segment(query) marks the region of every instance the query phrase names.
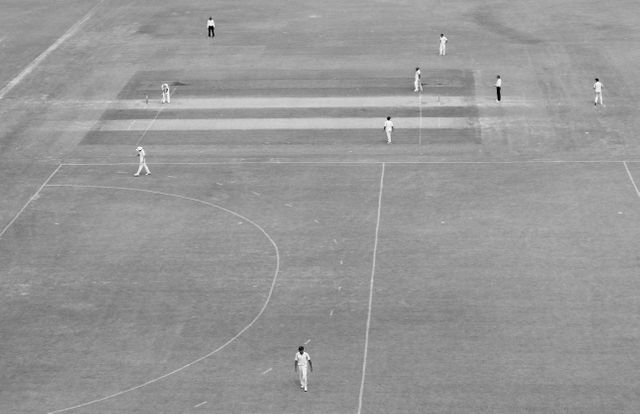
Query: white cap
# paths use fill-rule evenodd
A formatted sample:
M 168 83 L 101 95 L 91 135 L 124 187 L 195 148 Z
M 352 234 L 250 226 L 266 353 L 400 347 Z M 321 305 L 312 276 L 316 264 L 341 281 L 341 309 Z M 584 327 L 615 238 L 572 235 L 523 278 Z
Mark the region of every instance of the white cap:
M 140 146 L 136 148 L 136 151 L 140 152 L 141 151 L 144 149 Z

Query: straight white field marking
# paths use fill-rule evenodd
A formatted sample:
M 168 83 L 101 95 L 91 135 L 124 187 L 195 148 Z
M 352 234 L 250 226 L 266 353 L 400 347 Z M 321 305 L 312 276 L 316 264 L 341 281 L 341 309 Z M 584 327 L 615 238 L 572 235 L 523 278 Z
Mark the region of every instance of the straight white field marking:
M 152 126 L 153 126 L 159 115 L 162 111 L 164 107 L 160 107 L 152 121 L 148 124 L 144 131 L 139 138 L 136 143 L 136 147 L 141 145 L 142 141 Z M 131 127 L 133 126 L 133 122 L 130 126 Z M 102 130 L 102 128 L 99 129 Z
M 141 136 L 139 138 L 136 144 L 136 147 L 141 145 L 142 141 L 151 127 L 153 126 L 157 119 L 160 114 L 164 108 L 164 103 L 157 112 L 154 118 L 148 125 Z M 134 125 L 132 124 L 136 121 L 135 118 L 129 126 L 128 130 Z M 177 90 L 176 86 L 173 91 L 174 97 Z
M 304 345 L 308 345 L 306 344 L 310 343 L 311 340 L 309 338 L 305 343 L 304 341 Z
M 637 186 L 633 177 L 629 169 L 626 161 L 623 161 L 623 163 L 629 178 L 635 190 L 638 197 L 640 197 L 640 191 Z
M 366 370 L 368 349 L 369 335 L 371 321 L 371 317 L 373 294 L 376 260 L 377 249 L 380 220 L 383 188 L 385 167 L 385 163 L 382 163 L 382 168 L 378 201 L 378 207 L 374 243 L 373 256 L 369 289 L 370 287 L 365 336 L 365 342 L 363 356 L 362 376 L 360 385 L 358 407 L 357 413 L 360 414 L 362 409 L 362 404 Z
M 244 327 L 240 330 L 231 338 L 214 350 L 176 369 L 140 384 L 136 385 L 115 393 L 83 403 L 49 412 L 48 414 L 55 414 L 70 411 L 105 401 L 142 388 L 160 381 L 168 377 L 178 373 L 212 356 L 225 348 L 236 340 L 255 324 L 265 311 L 269 303 L 275 289 L 279 273 L 280 265 L 280 259 L 279 248 L 271 236 L 258 224 L 252 220 L 238 213 L 218 205 L 202 200 L 182 195 L 150 190 L 134 188 L 110 186 L 100 186 L 69 184 L 51 184 L 50 187 L 60 187 L 94 189 L 119 190 L 124 191 L 139 192 L 177 198 L 203 204 L 225 212 L 249 223 L 259 230 L 268 240 L 274 248 L 276 261 L 274 274 L 268 294 L 265 301 L 256 316 Z M 41 188 L 49 181 L 47 180 Z
M 156 115 L 151 123 L 144 127 L 145 119 L 135 119 L 135 125 L 131 124 L 132 119 L 124 120 L 110 120 L 102 121 L 96 130 L 110 132 L 125 131 L 129 130 L 136 131 L 144 130 L 143 136 L 150 130 L 159 131 L 199 131 L 222 130 L 269 130 L 294 129 L 298 130 L 329 129 L 379 129 L 380 117 L 364 117 L 334 118 L 329 117 L 299 118 L 236 118 L 214 119 L 210 118 L 202 119 L 168 119 L 156 120 L 163 108 L 161 108 Z M 465 129 L 477 126 L 477 122 L 471 118 L 465 117 L 395 117 L 394 121 L 406 129 L 414 129 L 418 128 L 435 129 L 445 128 L 452 129 Z M 77 126 L 61 127 L 65 130 L 78 130 Z M 84 125 L 80 125 L 81 131 L 86 129 Z
M 421 145 L 421 140 L 422 120 L 422 94 L 420 91 L 418 95 L 419 97 L 418 105 L 419 107 L 419 128 L 418 126 L 419 132 L 419 145 Z
M 5 233 L 12 225 L 28 206 L 32 201 L 38 197 L 41 191 L 48 183 L 58 171 L 61 168 L 62 164 L 59 164 L 56 168 L 48 177 L 44 182 L 37 190 L 29 199 L 25 204 L 9 222 L 3 229 L 0 233 L 0 240 Z
M 174 101 L 170 105 L 173 110 L 245 109 L 267 109 L 282 108 L 291 109 L 314 108 L 387 108 L 391 107 L 404 108 L 415 108 L 415 97 L 409 95 L 403 96 L 353 97 L 304 97 L 300 98 L 284 97 L 254 97 L 194 98 L 183 97 Z M 150 104 L 146 104 L 144 99 L 83 100 L 75 99 L 57 100 L 53 99 L 45 101 L 45 105 L 58 105 L 67 108 L 80 107 L 84 109 L 104 110 L 105 108 L 122 110 L 131 109 L 150 109 Z M 423 94 L 422 106 L 430 108 L 441 107 L 495 107 L 495 100 L 488 98 L 476 98 L 457 96 L 442 97 L 437 101 L 435 95 L 433 101 L 425 101 L 424 97 L 430 97 Z M 538 106 L 543 102 L 514 98 L 500 104 L 501 107 L 527 107 Z M 35 105 L 44 103 L 41 99 L 27 99 L 22 102 Z
M 271 368 L 270 368 L 266 370 L 261 374 L 264 375 L 271 371 L 273 369 Z
M 68 39 L 77 33 L 84 23 L 90 19 L 94 14 L 97 8 L 102 4 L 104 0 L 99 0 L 97 4 L 89 10 L 87 14 L 72 26 L 48 48 L 38 56 L 29 64 L 15 77 L 3 88 L 0 91 L 0 100 L 27 76 L 45 59 L 63 43 Z
M 197 109 L 203 110 L 212 109 L 255 109 L 292 108 L 387 108 L 391 107 L 410 108 L 415 108 L 415 97 L 410 95 L 394 96 L 344 97 L 231 97 L 211 98 L 189 98 L 185 97 L 171 101 L 170 108 L 176 110 Z M 114 109 L 143 109 L 148 108 L 144 100 L 137 99 L 107 100 L 68 100 L 52 101 L 68 106 L 79 105 L 85 107 L 103 106 L 107 104 Z M 423 102 L 424 106 L 434 107 L 447 106 L 462 106 L 477 105 L 469 97 L 459 96 L 449 96 L 446 101 L 436 102 Z M 528 105 L 528 102 L 514 102 L 513 105 Z
M 193 408 L 198 408 L 208 403 L 206 402 L 208 401 L 204 401 L 194 406 Z
M 385 161 L 386 164 L 404 165 L 425 164 L 462 165 L 467 164 L 490 165 L 506 165 L 549 164 L 618 164 L 625 161 L 619 160 L 530 160 L 528 161 Z M 380 164 L 380 161 L 290 161 L 271 160 L 267 161 L 232 161 L 210 162 L 154 162 L 154 165 L 173 165 L 196 166 L 233 165 L 256 164 L 280 164 L 285 165 L 289 164 L 298 165 L 345 165 L 352 166 Z M 61 164 L 63 166 L 91 166 L 95 167 L 108 166 L 139 165 L 137 162 L 117 163 L 81 163 L 66 162 Z M 636 161 L 626 161 L 640 163 L 640 160 Z M 220 182 L 215 184 L 222 185 Z

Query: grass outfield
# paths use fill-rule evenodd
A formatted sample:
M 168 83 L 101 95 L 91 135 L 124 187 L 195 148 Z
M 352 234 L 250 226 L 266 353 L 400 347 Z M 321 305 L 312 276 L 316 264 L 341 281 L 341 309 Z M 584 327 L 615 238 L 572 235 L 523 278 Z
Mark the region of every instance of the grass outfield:
M 505 413 L 568 413 L 639 412 L 640 325 L 637 319 L 640 157 L 635 99 L 639 88 L 637 3 L 619 0 L 605 6 L 589 0 L 527 2 L 409 1 L 298 2 L 222 1 L 214 7 L 201 0 L 179 2 L 111 0 L 57 4 L 8 0 L 2 16 L 0 86 L 0 318 L 0 412 L 15 413 Z M 305 344 L 314 364 L 308 393 L 300 392 L 293 369 L 293 356 L 299 344 Z M 134 178 L 136 145 L 145 145 L 152 176 Z M 604 82 L 606 108 L 593 107 L 591 86 L 596 76 Z M 386 145 L 381 123 L 388 114 L 397 121 L 393 145 Z M 414 67 L 422 67 L 425 93 L 412 94 Z M 172 104 L 160 105 L 159 84 L 173 85 Z M 437 37 L 443 31 L 450 40 L 446 57 L 437 56 Z M 495 104 L 493 81 L 502 74 L 504 102 Z M 208 15 L 216 19 L 216 39 L 205 38 Z
M 632 344 L 636 290 L 634 243 L 638 221 L 637 198 L 623 163 L 405 164 L 383 164 L 256 164 L 216 165 L 156 165 L 151 177 L 135 178 L 122 166 L 62 166 L 4 236 L 5 282 L 4 327 L 14 335 L 5 344 L 7 369 L 16 369 L 19 360 L 26 374 L 12 379 L 2 403 L 9 412 L 36 412 L 68 407 L 110 396 L 139 385 L 145 386 L 78 410 L 82 412 L 182 412 L 204 401 L 215 412 L 339 412 L 355 412 L 360 385 L 370 282 L 375 279 L 362 412 L 410 412 L 424 406 L 428 412 L 601 411 L 631 408 L 637 357 Z M 299 394 L 291 367 L 292 344 L 307 343 L 316 367 L 309 394 Z M 377 220 L 381 178 L 383 184 L 379 224 Z M 376 268 L 370 269 L 377 237 Z M 640 172 L 633 163 L 628 169 L 637 177 Z M 25 400 L 26 389 L 38 397 Z

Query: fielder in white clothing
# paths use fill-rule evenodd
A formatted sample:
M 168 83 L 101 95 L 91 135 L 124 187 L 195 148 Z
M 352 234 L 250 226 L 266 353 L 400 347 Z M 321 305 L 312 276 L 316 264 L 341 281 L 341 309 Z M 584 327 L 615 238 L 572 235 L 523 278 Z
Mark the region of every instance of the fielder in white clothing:
M 421 71 L 419 67 L 416 67 L 416 71 L 414 77 L 414 92 L 423 92 L 423 88 L 421 80 Z
M 393 130 L 394 126 L 390 116 L 388 116 L 384 124 L 383 129 L 385 130 L 387 137 L 387 144 L 391 144 L 391 134 Z
M 593 86 L 594 91 L 595 95 L 595 99 L 594 106 L 597 106 L 598 102 L 604 107 L 602 93 L 603 88 L 603 84 L 600 82 L 598 78 L 595 78 L 595 82 Z
M 137 171 L 134 175 L 135 176 L 139 176 L 141 171 L 144 169 L 145 171 L 145 175 L 149 175 L 151 174 L 149 169 L 146 163 L 146 154 L 144 150 L 140 145 L 136 150 L 137 151 L 137 155 L 139 158 L 139 167 Z
M 299 346 L 298 351 L 295 356 L 294 361 L 294 371 L 298 373 L 300 382 L 300 387 L 306 392 L 308 391 L 307 376 L 307 367 L 311 373 L 313 371 L 312 364 L 309 354 L 304 351 L 304 346 Z
M 168 84 L 167 83 L 163 83 L 161 87 L 162 93 L 162 103 L 170 103 L 170 89 Z
M 439 55 L 442 56 L 446 55 L 446 44 L 448 40 L 443 33 L 440 36 L 439 42 L 440 40 L 439 49 Z
M 210 17 L 207 23 L 208 33 L 208 37 L 215 37 L 215 23 L 212 17 Z

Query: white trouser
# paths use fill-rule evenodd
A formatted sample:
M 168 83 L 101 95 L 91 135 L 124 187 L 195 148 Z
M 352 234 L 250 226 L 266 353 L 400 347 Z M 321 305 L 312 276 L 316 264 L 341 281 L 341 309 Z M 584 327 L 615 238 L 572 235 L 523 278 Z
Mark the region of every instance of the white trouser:
M 298 370 L 299 378 L 301 386 L 305 389 L 307 389 L 307 366 L 298 366 Z
M 595 102 L 597 105 L 598 101 L 602 106 L 603 104 L 602 92 L 595 92 Z
M 391 142 L 391 132 L 393 132 L 389 129 L 385 130 L 387 137 L 387 142 Z
M 144 169 L 146 173 L 146 174 L 150 174 L 149 167 L 148 169 L 147 165 L 145 161 L 143 161 L 139 163 L 139 167 L 136 174 L 139 175 L 142 170 Z
M 162 103 L 170 103 L 170 92 L 163 92 L 162 97 Z
M 446 53 L 446 45 L 445 43 L 441 43 L 439 49 L 440 56 L 441 55 L 445 55 Z
M 414 84 L 414 91 L 423 91 L 423 88 L 420 79 L 415 79 Z

